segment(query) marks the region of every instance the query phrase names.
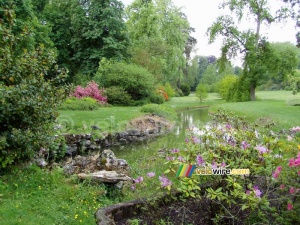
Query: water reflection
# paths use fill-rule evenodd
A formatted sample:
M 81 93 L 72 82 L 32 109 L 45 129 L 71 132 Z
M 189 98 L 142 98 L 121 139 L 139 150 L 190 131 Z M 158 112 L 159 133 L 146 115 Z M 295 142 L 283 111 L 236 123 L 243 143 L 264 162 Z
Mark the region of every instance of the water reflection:
M 199 109 L 194 109 L 178 112 L 178 121 L 175 126 L 172 132 L 168 134 L 161 137 L 156 138 L 153 140 L 148 140 L 147 142 L 143 143 L 125 146 L 114 150 L 116 154 L 119 158 L 128 158 L 132 154 L 139 154 L 144 157 L 150 156 L 155 154 L 159 149 L 166 148 L 170 149 L 174 148 L 178 148 L 180 146 L 184 143 L 186 132 L 186 128 L 194 126 L 201 127 L 205 125 L 205 124 L 211 120 L 208 114 L 208 108 L 201 108 Z

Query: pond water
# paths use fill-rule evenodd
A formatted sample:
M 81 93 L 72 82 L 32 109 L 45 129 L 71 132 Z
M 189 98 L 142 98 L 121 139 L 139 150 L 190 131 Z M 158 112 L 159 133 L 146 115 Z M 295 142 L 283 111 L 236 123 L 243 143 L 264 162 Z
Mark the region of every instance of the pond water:
M 143 158 L 152 156 L 157 153 L 158 150 L 164 148 L 168 149 L 177 148 L 184 143 L 185 140 L 186 130 L 188 127 L 195 126 L 201 127 L 211 120 L 208 114 L 208 108 L 199 108 L 195 109 L 186 110 L 178 112 L 178 120 L 171 133 L 158 137 L 152 140 L 148 140 L 147 142 L 138 144 L 123 146 L 118 149 L 113 149 L 113 150 L 118 158 L 122 158 L 130 161 L 130 158 Z

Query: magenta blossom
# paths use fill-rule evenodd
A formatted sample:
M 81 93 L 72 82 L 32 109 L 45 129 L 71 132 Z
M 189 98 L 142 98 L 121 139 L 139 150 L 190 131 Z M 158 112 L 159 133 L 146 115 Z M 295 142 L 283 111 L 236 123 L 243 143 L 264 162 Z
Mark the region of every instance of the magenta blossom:
M 131 190 L 134 191 L 136 189 L 136 185 L 134 184 L 131 186 Z
M 224 162 L 222 162 L 221 165 L 221 167 L 226 167 L 226 163 Z
M 256 197 L 260 197 L 262 194 L 262 192 L 260 191 L 258 186 L 257 185 L 253 187 L 254 192 L 256 196 Z
M 288 203 L 287 206 L 287 210 L 292 210 L 293 209 L 293 205 L 290 203 Z
M 261 154 L 267 153 L 269 151 L 266 147 L 262 146 L 258 145 L 260 146 L 256 146 L 256 148 L 259 152 Z
M 217 169 L 217 165 L 216 162 L 213 161 L 211 165 L 212 167 L 212 169 Z
M 146 174 L 148 175 L 146 176 L 150 177 L 150 178 L 155 176 L 155 172 L 150 172 Z
M 226 124 L 226 129 L 231 129 L 233 127 L 229 124 Z
M 285 188 L 284 184 L 281 184 L 279 188 L 282 190 Z
M 174 154 L 179 152 L 179 149 L 174 149 L 170 152 Z
M 241 147 L 244 151 L 245 150 L 250 147 L 250 143 L 249 145 L 246 141 L 242 141 L 241 143 Z
M 161 176 L 159 176 L 159 181 L 161 182 L 161 186 L 164 187 L 171 186 L 172 183 L 168 178 L 163 175 Z
M 202 156 L 201 155 L 197 155 L 196 158 L 196 162 L 198 166 L 205 166 L 205 162 Z
M 250 194 L 250 190 L 246 190 L 246 194 L 249 195 Z
M 133 181 L 136 183 L 142 183 L 143 181 L 143 177 L 139 177 Z
M 289 191 L 290 194 L 293 194 L 295 192 L 295 188 L 293 187 L 291 187 Z

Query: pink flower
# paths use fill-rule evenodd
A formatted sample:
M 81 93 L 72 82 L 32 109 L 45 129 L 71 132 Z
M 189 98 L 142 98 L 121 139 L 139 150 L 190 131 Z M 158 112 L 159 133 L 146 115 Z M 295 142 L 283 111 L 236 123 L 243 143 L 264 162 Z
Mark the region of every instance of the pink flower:
M 142 183 L 143 181 L 143 177 L 139 177 L 133 181 L 136 183 Z
M 250 148 L 250 143 L 249 145 L 246 141 L 242 141 L 241 144 L 242 149 L 246 150 L 249 146 Z
M 155 172 L 150 172 L 146 174 L 148 175 L 146 176 L 150 177 L 150 178 L 155 176 Z
M 179 149 L 174 149 L 170 152 L 174 154 L 179 152 Z
M 196 137 L 193 137 L 192 139 L 194 144 L 199 144 L 200 143 L 200 139 Z
M 284 184 L 281 184 L 279 188 L 282 190 L 285 188 Z
M 201 155 L 197 155 L 196 157 L 196 161 L 198 166 L 205 166 L 205 162 L 202 156 Z
M 250 194 L 250 190 L 246 190 L 246 194 L 249 195 Z
M 295 159 L 294 164 L 295 167 L 300 166 L 300 158 L 296 158 L 298 159 Z
M 295 192 L 295 188 L 293 187 L 291 187 L 289 191 L 290 194 L 293 194 Z
M 226 129 L 231 129 L 233 127 L 229 124 L 226 124 Z
M 163 175 L 161 176 L 159 176 L 159 181 L 161 182 L 161 186 L 164 187 L 171 186 L 172 183 L 168 178 Z
M 293 158 L 292 157 L 289 161 L 289 167 L 293 167 L 295 162 L 295 159 Z
M 276 171 L 281 172 L 282 168 L 282 166 L 278 166 L 276 169 Z
M 221 167 L 226 167 L 226 163 L 224 162 L 222 162 L 221 165 Z
M 217 169 L 217 164 L 213 161 L 211 165 L 212 167 L 212 169 Z
M 256 196 L 256 197 L 260 197 L 262 193 L 261 191 L 260 191 L 258 186 L 254 186 L 253 189 Z
M 134 191 L 136 189 L 136 185 L 134 184 L 131 186 L 131 190 Z
M 290 203 L 288 203 L 287 206 L 287 210 L 292 210 L 293 209 L 293 205 Z
M 262 146 L 256 146 L 256 148 L 259 152 L 261 154 L 267 153 L 269 151 L 266 147 Z
M 278 172 L 273 172 L 272 176 L 276 179 L 278 178 L 279 174 Z

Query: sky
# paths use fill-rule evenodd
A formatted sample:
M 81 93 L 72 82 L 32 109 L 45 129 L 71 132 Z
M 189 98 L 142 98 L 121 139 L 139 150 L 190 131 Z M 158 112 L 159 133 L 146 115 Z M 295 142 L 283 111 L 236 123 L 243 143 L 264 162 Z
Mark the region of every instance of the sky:
M 172 0 L 175 6 L 182 7 L 182 11 L 186 14 L 191 27 L 195 28 L 196 32 L 191 35 L 197 39 L 197 43 L 196 50 L 193 55 L 200 55 L 204 56 L 213 55 L 219 57 L 221 52 L 222 38 L 217 39 L 215 43 L 208 44 L 208 36 L 206 36 L 206 32 L 208 28 L 213 24 L 217 17 L 223 14 L 228 14 L 229 11 L 224 10 L 218 8 L 219 4 L 223 2 L 223 0 Z M 296 43 L 296 39 L 295 37 L 296 33 L 295 22 L 291 20 L 286 21 L 288 22 L 272 25 L 269 29 L 266 25 L 262 25 L 261 29 L 268 38 L 269 42 L 287 42 Z M 242 25 L 246 27 L 253 26 L 254 28 L 254 21 L 245 21 Z M 279 1 L 275 0 L 271 0 L 272 4 L 270 7 L 278 6 Z M 133 2 L 133 0 L 121 0 L 126 6 Z M 241 61 L 238 59 L 236 59 L 234 65 L 240 65 Z

